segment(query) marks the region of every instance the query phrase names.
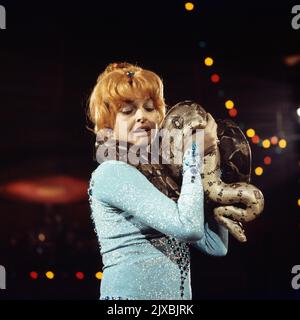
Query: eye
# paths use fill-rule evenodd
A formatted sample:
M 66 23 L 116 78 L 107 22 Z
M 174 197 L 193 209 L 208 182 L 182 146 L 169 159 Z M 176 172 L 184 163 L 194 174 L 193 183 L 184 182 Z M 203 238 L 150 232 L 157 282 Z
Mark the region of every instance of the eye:
M 131 106 L 126 106 L 122 108 L 121 107 L 121 112 L 124 114 L 129 114 L 133 111 L 133 107 Z
M 152 106 L 146 106 L 144 107 L 147 111 L 151 112 L 155 110 L 156 109 Z
M 183 119 L 179 116 L 177 116 L 172 119 L 172 123 L 175 128 L 182 129 L 183 127 Z
M 148 111 L 149 112 L 151 112 L 155 110 L 155 108 L 152 102 L 153 101 L 151 101 L 147 102 L 144 106 L 144 109 Z

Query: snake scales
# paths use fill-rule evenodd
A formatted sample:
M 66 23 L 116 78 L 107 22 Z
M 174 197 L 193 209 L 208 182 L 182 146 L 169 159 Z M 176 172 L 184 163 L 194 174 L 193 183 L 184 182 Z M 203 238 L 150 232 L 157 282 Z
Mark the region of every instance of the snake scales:
M 251 149 L 243 133 L 232 120 L 217 120 L 217 134 L 220 142 L 217 149 L 204 156 L 203 163 L 203 170 L 201 174 L 205 196 L 205 212 L 209 214 L 213 211 L 214 218 L 220 224 L 226 227 L 229 231 L 238 241 L 243 242 L 247 240 L 242 224 L 253 220 L 264 210 L 264 198 L 262 192 L 250 183 L 251 173 Z M 161 137 L 159 137 L 160 144 L 158 164 L 150 163 L 150 154 L 136 152 L 142 160 L 137 164 L 133 164 L 151 183 L 167 196 L 177 202 L 180 192 L 182 180 L 181 172 L 182 164 L 173 163 L 174 155 L 172 147 L 169 155 L 171 161 L 167 164 L 162 161 Z M 203 129 L 207 123 L 207 115 L 205 110 L 198 104 L 192 101 L 183 101 L 169 109 L 160 128 L 169 131 L 176 128 L 182 135 L 186 134 L 188 130 Z M 96 146 L 105 144 L 105 147 L 116 146 L 117 159 L 128 162 L 126 155 L 131 146 L 129 143 L 123 144 L 108 138 L 100 129 L 96 139 Z M 97 161 L 101 163 L 108 154 L 100 152 L 98 147 L 96 154 Z M 181 134 L 173 136 L 170 141 L 174 148 Z M 126 148 L 126 153 L 117 152 Z

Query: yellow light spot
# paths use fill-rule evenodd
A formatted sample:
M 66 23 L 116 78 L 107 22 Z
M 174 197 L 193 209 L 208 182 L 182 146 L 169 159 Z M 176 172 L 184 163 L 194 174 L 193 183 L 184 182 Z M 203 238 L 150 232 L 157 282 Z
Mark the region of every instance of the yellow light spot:
M 101 278 L 102 280 L 102 272 L 97 272 L 95 275 L 96 278 L 100 280 Z
M 278 144 L 280 148 L 285 148 L 287 145 L 287 143 L 285 139 L 280 139 L 282 140 L 279 140 Z
M 262 146 L 265 148 L 269 148 L 271 144 L 269 139 L 266 139 L 262 141 Z
M 263 174 L 263 168 L 262 167 L 259 167 L 255 168 L 255 173 L 258 177 L 259 176 Z
M 46 277 L 49 279 L 53 279 L 54 277 L 54 273 L 50 271 L 47 271 L 46 273 Z
M 231 100 L 227 100 L 225 103 L 225 107 L 228 109 L 232 109 L 234 106 L 234 102 Z
M 255 133 L 255 130 L 251 128 L 246 131 L 246 135 L 250 138 L 254 137 Z
M 46 238 L 44 234 L 42 233 L 41 232 L 38 236 L 39 241 L 44 242 Z
M 298 206 L 300 206 L 300 197 L 298 200 Z
M 188 3 L 185 3 L 185 9 L 188 11 L 190 11 L 194 9 L 194 4 L 190 2 L 186 2 Z
M 204 62 L 206 66 L 212 66 L 214 62 L 214 60 L 210 57 L 206 57 L 208 58 L 205 58 Z

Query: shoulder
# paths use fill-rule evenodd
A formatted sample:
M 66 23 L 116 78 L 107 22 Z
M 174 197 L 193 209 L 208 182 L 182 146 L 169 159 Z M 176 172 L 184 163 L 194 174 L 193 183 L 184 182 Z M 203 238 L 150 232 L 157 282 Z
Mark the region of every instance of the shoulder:
M 131 168 L 135 169 L 135 168 L 128 164 L 122 161 L 114 160 L 108 160 L 98 165 L 98 167 L 94 170 L 93 175 L 96 174 L 96 175 L 102 172 L 106 171 L 113 170 L 121 168 Z
M 122 176 L 139 174 L 139 171 L 133 166 L 123 161 L 113 160 L 107 160 L 102 163 L 93 171 L 92 176 L 95 180 L 103 180 L 101 181 L 108 179 L 111 181 L 111 179 L 116 178 Z
M 137 168 L 122 161 L 112 160 L 107 160 L 99 165 L 92 174 L 92 177 L 94 192 L 97 198 L 102 201 L 109 203 L 128 195 L 131 191 L 134 195 L 138 189 L 147 187 L 148 180 L 146 178 Z

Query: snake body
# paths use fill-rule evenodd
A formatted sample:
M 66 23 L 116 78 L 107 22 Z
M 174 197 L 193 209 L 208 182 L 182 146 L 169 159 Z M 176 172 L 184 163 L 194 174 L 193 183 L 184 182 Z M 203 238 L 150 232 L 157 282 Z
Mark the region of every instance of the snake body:
M 220 141 L 219 147 L 215 150 L 204 156 L 204 161 L 203 171 L 201 174 L 206 200 L 215 204 L 214 212 L 214 216 L 217 222 L 225 226 L 234 237 L 244 243 L 247 239 L 241 223 L 252 221 L 264 210 L 264 198 L 262 192 L 256 187 L 250 183 L 251 163 L 251 151 L 248 143 L 245 137 L 236 125 L 231 121 L 217 121 L 218 127 L 218 137 Z M 205 110 L 198 104 L 192 101 L 184 101 L 177 104 L 168 111 L 162 125 L 162 129 L 172 130 L 177 129 L 181 130 L 183 135 L 190 129 L 204 129 L 207 123 L 207 115 Z M 183 166 L 171 163 L 168 168 L 172 172 L 174 180 L 178 181 L 178 174 Z M 174 147 L 178 142 L 176 136 L 173 141 Z M 233 158 L 238 152 L 240 157 Z M 170 157 L 174 157 L 174 152 Z M 227 133 L 231 131 L 231 135 Z M 178 139 L 181 135 L 177 135 Z

